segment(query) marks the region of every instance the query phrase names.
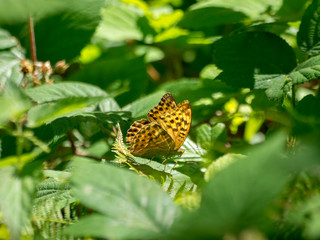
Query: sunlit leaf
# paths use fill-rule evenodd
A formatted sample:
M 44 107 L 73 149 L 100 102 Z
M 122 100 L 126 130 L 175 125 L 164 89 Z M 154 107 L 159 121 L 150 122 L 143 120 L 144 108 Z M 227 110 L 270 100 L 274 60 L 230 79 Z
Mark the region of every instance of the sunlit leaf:
M 109 96 L 106 92 L 99 88 L 93 85 L 88 84 L 79 82 L 66 82 L 62 83 L 57 83 L 53 85 L 43 85 L 33 88 L 26 89 L 26 94 L 34 101 L 41 104 L 43 103 L 55 101 L 68 98 L 84 97 L 100 97 Z
M 87 107 L 91 106 L 98 103 L 106 97 L 78 97 L 76 98 L 66 98 L 53 103 L 47 103 L 33 107 L 28 113 L 28 123 L 27 123 L 29 127 L 38 127 L 44 124 L 48 124 L 54 120 L 66 116 L 71 116 L 77 113 L 85 112 Z

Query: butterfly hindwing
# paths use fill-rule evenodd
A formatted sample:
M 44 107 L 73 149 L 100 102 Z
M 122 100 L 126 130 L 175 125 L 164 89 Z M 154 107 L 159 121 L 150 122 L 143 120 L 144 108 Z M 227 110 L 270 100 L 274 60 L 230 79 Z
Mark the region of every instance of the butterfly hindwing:
M 136 134 L 140 131 L 143 126 L 151 122 L 149 122 L 149 121 L 145 119 L 140 119 L 142 120 L 136 121 L 130 126 L 130 127 L 127 132 L 126 139 L 127 144 L 130 144 L 134 138 Z
M 150 110 L 148 114 L 148 118 L 150 122 L 157 122 L 160 116 L 164 114 L 165 112 L 173 110 L 177 105 L 175 100 L 171 94 L 172 93 L 166 93 L 161 99 L 157 106 Z
M 162 127 L 155 123 L 150 123 L 142 127 L 142 128 L 135 136 L 129 147 L 131 153 L 136 156 L 147 157 L 164 156 L 168 155 L 174 151 L 175 145 L 173 140 L 168 134 Z
M 175 143 L 175 150 L 177 150 L 181 147 L 185 140 L 189 132 L 191 124 L 192 114 L 191 107 L 189 101 L 183 101 L 183 102 L 179 104 L 176 108 L 171 111 L 167 112 L 161 116 L 160 117 L 158 121 L 160 126 L 169 134 Z

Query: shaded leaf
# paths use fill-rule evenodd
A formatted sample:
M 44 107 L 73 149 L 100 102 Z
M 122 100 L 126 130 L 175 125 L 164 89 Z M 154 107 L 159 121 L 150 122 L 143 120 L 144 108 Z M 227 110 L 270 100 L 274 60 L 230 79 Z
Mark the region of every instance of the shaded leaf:
M 262 145 L 258 147 L 247 157 L 233 163 L 223 170 L 218 172 L 204 187 L 202 200 L 199 210 L 195 213 L 185 216 L 177 226 L 179 230 L 175 232 L 174 236 L 176 239 L 183 230 L 184 236 L 188 236 L 187 239 L 194 239 L 215 237 L 222 236 L 227 232 L 236 233 L 240 231 L 263 223 L 265 209 L 284 187 L 289 177 L 289 172 L 297 167 L 301 167 L 302 162 L 298 161 L 293 162 L 288 158 L 282 156 L 285 142 L 285 138 L 284 134 L 278 134 Z
M 212 34 L 216 27 L 220 25 L 233 23 L 240 22 L 247 18 L 246 15 L 233 9 L 224 8 L 220 7 L 213 7 L 203 6 L 205 7 L 193 8 L 187 11 L 182 19 L 178 24 L 180 26 L 192 30 L 201 30 L 208 34 L 208 35 Z
M 319 54 L 320 52 L 320 33 L 319 29 L 320 25 L 320 16 L 319 18 L 320 10 L 319 1 L 316 0 L 312 2 L 312 3 L 307 9 L 305 12 L 301 21 L 300 27 L 299 31 L 297 35 L 297 42 L 300 48 L 304 51 L 308 53 L 308 55 L 314 56 Z
M 304 0 L 294 0 L 296 1 L 288 0 L 283 0 L 283 3 L 276 15 L 280 17 L 282 21 L 291 21 L 291 22 L 300 20 L 303 14 L 305 9 L 306 1 Z
M 111 49 L 97 60 L 86 65 L 77 73 L 70 77 L 73 80 L 91 83 L 97 85 L 103 89 L 107 89 L 108 92 L 113 92 L 118 91 L 123 93 L 115 98 L 120 106 L 124 106 L 140 96 L 146 89 L 148 76 L 147 77 L 146 68 L 143 57 L 136 57 L 129 53 L 126 48 L 119 47 Z
M 88 43 L 100 21 L 100 10 L 104 3 L 104 0 L 84 0 L 80 2 L 74 0 L 66 1 L 50 1 L 44 5 L 44 4 L 37 0 L 29 0 L 27 1 L 15 0 L 14 6 L 21 5 L 15 8 L 29 16 L 30 12 L 32 16 L 35 16 L 35 21 L 34 25 L 35 37 L 37 48 L 37 56 L 38 60 L 45 61 L 49 60 L 53 63 L 64 59 L 68 62 L 80 55 L 80 50 Z M 23 19 L 19 16 L 23 24 L 11 25 L 15 22 L 9 22 L 6 27 L 13 35 L 17 36 L 28 53 L 27 55 L 30 55 L 29 43 L 27 32 L 27 18 L 22 14 Z M 21 11 L 20 6 L 26 7 Z M 51 14 L 48 14 L 47 10 L 51 10 Z M 52 6 L 52 10 L 47 8 Z M 43 11 L 47 14 L 42 15 Z
M 275 74 L 287 74 L 295 68 L 296 64 L 296 58 L 293 50 L 284 40 L 273 34 L 265 32 L 248 32 L 223 38 L 214 44 L 215 48 L 214 53 L 215 63 L 223 72 L 218 77 L 227 83 L 232 86 L 254 88 L 255 76 Z
M 300 226 L 304 228 L 304 233 L 308 238 L 312 239 L 316 239 L 320 237 L 320 210 L 319 212 L 320 206 L 320 195 L 316 195 L 299 204 L 292 209 L 288 212 L 286 213 L 285 218 L 286 221 L 295 226 Z

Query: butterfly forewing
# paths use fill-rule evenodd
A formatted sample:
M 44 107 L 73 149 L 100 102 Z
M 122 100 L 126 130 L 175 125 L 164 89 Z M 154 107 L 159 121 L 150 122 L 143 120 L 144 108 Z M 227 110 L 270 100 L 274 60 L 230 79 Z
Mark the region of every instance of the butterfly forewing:
M 162 127 L 155 123 L 151 123 L 143 126 L 142 128 L 135 136 L 129 147 L 130 152 L 134 155 L 144 157 L 148 157 L 163 156 L 170 155 L 174 151 L 175 145 L 174 141 Z
M 166 112 L 173 110 L 177 105 L 175 100 L 171 94 L 172 93 L 166 93 L 161 99 L 157 106 L 150 110 L 148 114 L 148 118 L 150 121 L 151 122 L 158 122 L 159 117 L 162 115 Z
M 185 140 L 188 134 L 190 129 L 192 116 L 191 107 L 189 101 L 183 101 L 183 102 L 179 104 L 176 108 L 171 111 L 167 112 L 161 116 L 160 117 L 158 121 L 160 125 L 171 137 L 175 143 L 175 150 L 177 150 L 181 147 Z
M 151 122 L 149 122 L 149 121 L 145 119 L 140 119 L 142 120 L 136 121 L 131 125 L 131 126 L 127 132 L 126 139 L 127 144 L 130 144 L 134 138 L 136 134 L 140 131 L 143 126 Z

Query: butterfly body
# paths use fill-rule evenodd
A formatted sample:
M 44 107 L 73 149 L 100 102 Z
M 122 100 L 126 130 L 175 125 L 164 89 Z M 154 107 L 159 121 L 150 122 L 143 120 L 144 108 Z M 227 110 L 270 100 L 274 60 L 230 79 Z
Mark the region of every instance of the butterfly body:
M 176 103 L 173 97 L 170 93 L 166 93 L 161 99 L 158 105 L 149 111 L 148 116 L 148 120 L 144 119 L 134 122 L 127 132 L 127 143 L 130 144 L 128 149 L 133 155 L 147 158 L 160 157 L 169 158 L 176 155 L 180 155 L 184 152 L 180 148 L 187 137 L 191 124 L 191 107 L 189 101 L 184 101 L 178 105 Z

